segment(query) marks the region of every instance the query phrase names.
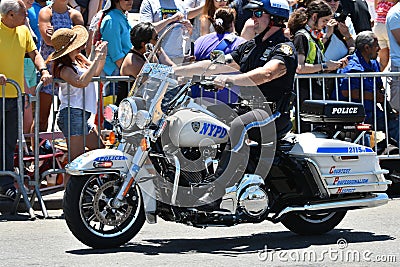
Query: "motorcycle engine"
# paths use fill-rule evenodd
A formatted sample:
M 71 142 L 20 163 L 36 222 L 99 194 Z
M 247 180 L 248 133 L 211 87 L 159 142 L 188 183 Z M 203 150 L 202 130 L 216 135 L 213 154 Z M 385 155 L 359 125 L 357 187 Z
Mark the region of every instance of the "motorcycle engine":
M 168 142 L 169 140 L 164 141 L 164 143 L 168 143 L 168 147 L 169 151 L 165 154 L 172 154 L 178 158 L 180 167 L 180 179 L 179 184 L 187 187 L 196 186 L 200 184 L 207 183 L 205 179 L 214 173 L 213 166 L 208 159 L 215 159 L 217 155 L 217 147 L 176 147 L 172 144 Z M 164 176 L 172 183 L 174 182 L 175 169 L 174 164 L 172 157 L 169 157 L 167 165 L 171 168 L 168 171 L 164 170 L 167 175 Z
M 257 218 L 264 214 L 267 211 L 269 202 L 267 193 L 261 188 L 257 185 L 251 185 L 241 192 L 238 199 L 239 205 L 248 216 Z
M 182 152 L 178 156 L 180 160 L 182 170 L 181 171 L 181 175 L 182 181 L 187 185 L 194 184 L 198 184 L 204 182 L 203 179 L 208 175 L 205 169 L 204 158 L 205 154 L 204 149 L 195 148 L 191 148 L 180 148 L 180 152 Z

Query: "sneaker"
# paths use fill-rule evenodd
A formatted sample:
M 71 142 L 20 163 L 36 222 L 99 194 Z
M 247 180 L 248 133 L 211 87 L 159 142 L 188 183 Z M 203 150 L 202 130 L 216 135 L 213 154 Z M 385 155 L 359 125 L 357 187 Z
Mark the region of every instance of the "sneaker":
M 17 191 L 15 187 L 12 187 L 8 188 L 5 192 L 1 192 L 0 195 L 2 197 L 9 198 L 7 199 L 15 200 L 17 195 Z

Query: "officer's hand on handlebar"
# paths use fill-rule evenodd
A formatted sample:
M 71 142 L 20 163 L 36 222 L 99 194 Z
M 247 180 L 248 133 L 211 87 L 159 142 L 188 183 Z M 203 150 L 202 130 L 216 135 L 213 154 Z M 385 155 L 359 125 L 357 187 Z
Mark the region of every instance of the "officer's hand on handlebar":
M 232 83 L 231 78 L 229 75 L 216 75 L 214 81 L 214 85 L 220 90 L 224 89 L 225 87 L 229 87 L 231 84 Z

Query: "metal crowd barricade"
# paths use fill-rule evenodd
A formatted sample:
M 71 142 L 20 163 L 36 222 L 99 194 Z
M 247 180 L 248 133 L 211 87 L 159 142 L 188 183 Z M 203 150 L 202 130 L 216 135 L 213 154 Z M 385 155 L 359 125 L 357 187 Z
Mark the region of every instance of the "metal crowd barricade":
M 39 131 L 40 111 L 40 91 L 43 86 L 43 82 L 39 82 L 35 90 L 35 96 L 30 96 L 30 103 L 35 102 L 34 135 L 34 180 L 30 182 L 30 185 L 34 187 L 31 198 L 32 205 L 36 197 L 39 203 L 44 217 L 47 218 L 48 214 L 45 204 L 43 200 L 41 190 L 40 192 L 41 181 L 48 175 L 58 174 L 61 173 L 65 173 L 65 170 L 61 169 L 57 169 L 55 166 L 55 156 L 53 153 L 52 162 L 52 167 L 41 174 L 40 173 L 40 168 L 39 163 L 41 159 L 40 151 L 39 140 L 41 136 Z M 53 143 L 51 141 L 52 151 L 55 151 Z M 54 96 L 55 84 L 53 81 L 53 94 Z M 52 132 L 52 139 L 54 139 L 54 132 Z M 53 104 L 53 116 L 54 114 L 54 109 L 55 109 Z
M 35 218 L 34 210 L 33 209 L 27 193 L 24 186 L 24 175 L 23 152 L 23 116 L 24 102 L 21 88 L 18 83 L 8 78 L 7 83 L 12 85 L 16 88 L 17 94 L 18 118 L 18 142 L 17 140 L 18 148 L 18 173 L 11 171 L 0 170 L 0 176 L 11 176 L 17 181 L 18 185 L 18 193 L 16 199 L 13 204 L 11 211 L 12 213 L 16 213 L 20 199 L 22 194 L 25 204 L 25 205 L 31 219 Z M 6 87 L 2 86 L 2 93 L 0 101 L 2 101 L 2 105 L 1 116 L 4 118 L 5 117 L 5 88 Z M 2 148 L 0 152 L 3 156 L 3 167 L 5 167 L 5 140 L 1 140 Z M 2 133 L 3 138 L 5 138 L 5 128 L 6 126 L 5 121 L 3 118 L 1 127 Z
M 353 73 L 339 74 L 335 73 L 319 74 L 308 74 L 296 75 L 295 82 L 295 89 L 297 96 L 296 104 L 299 108 L 301 106 L 300 99 L 300 85 L 299 81 L 302 79 L 309 79 L 309 87 L 310 99 L 312 99 L 312 93 L 314 89 L 312 86 L 311 79 L 318 79 L 322 82 L 323 98 L 325 101 L 327 79 L 334 79 L 333 97 L 328 98 L 331 100 L 339 100 L 339 89 L 341 78 L 349 79 L 348 88 L 348 101 L 351 101 L 351 79 L 359 78 L 361 80 L 368 78 L 373 78 L 373 104 L 374 110 L 373 114 L 374 122 L 373 120 L 374 140 L 377 141 L 376 134 L 378 130 L 377 119 L 377 111 L 378 107 L 377 104 L 376 93 L 379 88 L 376 87 L 376 79 L 379 77 L 384 79 L 382 80 L 385 91 L 385 98 L 390 97 L 390 83 L 391 77 L 400 75 L 400 72 L 368 72 L 363 73 Z M 384 115 L 385 124 L 385 128 L 384 130 L 387 138 L 389 130 L 388 131 L 387 101 L 384 101 L 382 107 Z M 300 122 L 300 110 L 297 108 L 295 111 L 295 116 L 296 124 L 298 127 L 296 132 L 301 133 Z M 365 98 L 364 93 L 364 83 L 361 81 L 360 86 L 361 103 L 364 103 Z M 392 159 L 400 157 L 399 155 L 390 155 L 388 153 L 384 155 L 379 155 L 380 159 L 388 158 Z M 389 139 L 385 138 L 386 146 L 389 146 Z M 377 142 L 375 142 L 375 150 L 377 150 Z M 398 123 L 400 128 L 400 119 Z

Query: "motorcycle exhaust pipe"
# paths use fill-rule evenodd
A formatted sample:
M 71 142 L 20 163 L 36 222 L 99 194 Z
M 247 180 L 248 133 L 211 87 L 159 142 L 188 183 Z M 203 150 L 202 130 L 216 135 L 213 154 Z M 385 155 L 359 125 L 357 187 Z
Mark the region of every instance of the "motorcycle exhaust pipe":
M 287 207 L 280 212 L 279 214 L 275 215 L 270 220 L 275 223 L 281 221 L 282 217 L 289 213 L 294 212 L 302 212 L 313 211 L 311 212 L 320 211 L 332 211 L 340 209 L 355 209 L 375 207 L 386 204 L 389 200 L 388 194 L 383 193 L 376 193 L 364 198 L 336 201 L 314 204 L 308 204 L 301 207 Z

